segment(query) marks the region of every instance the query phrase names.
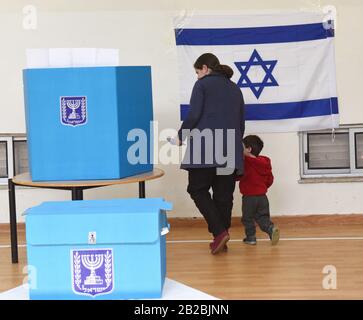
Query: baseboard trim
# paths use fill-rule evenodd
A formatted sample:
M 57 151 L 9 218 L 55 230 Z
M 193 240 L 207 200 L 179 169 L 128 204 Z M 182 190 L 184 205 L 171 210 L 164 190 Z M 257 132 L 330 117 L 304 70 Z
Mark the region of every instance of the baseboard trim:
M 8 223 L 0 223 L 0 232 L 10 232 L 10 224 Z M 19 223 L 17 223 L 17 227 L 18 231 L 25 231 L 25 223 L 21 222 Z
M 363 225 L 363 214 L 335 214 L 333 215 L 303 215 L 287 216 L 275 216 L 271 217 L 272 221 L 280 226 L 318 226 L 357 225 Z M 168 222 L 174 226 L 187 226 L 191 227 L 204 225 L 206 223 L 202 217 L 191 218 L 176 218 L 168 217 Z M 241 217 L 232 217 L 232 226 L 241 225 Z
M 363 225 L 363 214 L 335 214 L 333 215 L 305 215 L 283 216 L 272 216 L 272 221 L 280 226 L 294 226 L 298 227 L 309 226 L 328 226 L 335 225 L 333 226 L 342 225 Z M 189 217 L 175 218 L 168 216 L 168 222 L 174 226 L 172 227 L 183 226 L 194 227 L 205 226 L 206 222 L 202 217 Z M 9 223 L 0 223 L 0 232 L 10 232 Z M 236 226 L 241 224 L 240 217 L 232 217 L 232 226 Z M 23 232 L 25 229 L 25 223 L 22 222 L 17 224 L 18 230 Z

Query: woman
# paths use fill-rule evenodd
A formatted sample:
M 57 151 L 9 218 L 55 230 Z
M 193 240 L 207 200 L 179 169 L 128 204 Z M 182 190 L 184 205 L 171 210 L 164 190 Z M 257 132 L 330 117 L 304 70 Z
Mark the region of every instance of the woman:
M 198 79 L 193 87 L 190 103 L 190 110 L 178 133 L 179 145 L 187 138 L 188 146 L 182 163 L 181 168 L 188 170 L 188 186 L 187 190 L 199 210 L 207 222 L 209 232 L 213 234 L 214 240 L 210 245 L 211 253 L 216 254 L 227 249 L 226 244 L 230 238 L 228 231 L 230 227 L 233 202 L 233 194 L 235 186 L 235 173 L 241 175 L 243 171 L 243 147 L 242 140 L 244 132 L 244 101 L 240 88 L 230 80 L 234 71 L 226 65 L 221 65 L 217 57 L 210 53 L 205 53 L 196 60 L 194 66 Z M 213 197 L 210 193 L 211 188 L 213 192 Z

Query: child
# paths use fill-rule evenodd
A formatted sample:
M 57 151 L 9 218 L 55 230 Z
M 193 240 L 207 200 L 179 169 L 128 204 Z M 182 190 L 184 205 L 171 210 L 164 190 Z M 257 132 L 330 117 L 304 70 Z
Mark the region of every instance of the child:
M 272 172 L 271 162 L 269 158 L 264 156 L 259 155 L 264 145 L 262 140 L 257 135 L 250 135 L 243 138 L 244 150 L 244 175 L 239 178 L 239 186 L 242 196 L 242 222 L 245 227 L 246 238 L 242 241 L 246 244 L 256 245 L 256 233 L 255 220 L 262 231 L 266 232 L 269 235 L 272 245 L 276 245 L 279 240 L 279 229 L 275 227 L 270 218 L 269 203 L 266 194 L 268 189 L 272 184 L 274 178 Z

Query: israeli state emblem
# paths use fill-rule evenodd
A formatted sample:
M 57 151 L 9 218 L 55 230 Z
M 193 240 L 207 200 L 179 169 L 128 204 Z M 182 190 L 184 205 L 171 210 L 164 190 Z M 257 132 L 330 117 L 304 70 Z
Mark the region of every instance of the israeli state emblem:
M 87 120 L 87 100 L 85 96 L 81 96 L 79 97 L 60 97 L 61 123 L 64 125 L 77 126 L 86 124 Z
M 83 250 L 71 250 L 72 287 L 73 293 L 80 295 L 88 295 L 94 297 L 99 295 L 112 293 L 114 286 L 114 278 L 113 255 L 113 249 L 85 249 Z

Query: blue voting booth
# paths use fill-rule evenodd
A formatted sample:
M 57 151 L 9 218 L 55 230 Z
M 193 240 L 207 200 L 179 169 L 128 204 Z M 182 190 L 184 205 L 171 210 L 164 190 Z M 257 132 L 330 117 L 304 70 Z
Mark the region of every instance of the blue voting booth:
M 153 145 L 150 131 L 150 123 L 153 119 L 151 76 L 151 68 L 146 66 L 116 67 L 47 68 L 41 69 L 26 69 L 23 73 L 25 108 L 30 172 L 32 181 L 117 179 L 153 170 L 153 166 L 151 162 Z M 139 135 L 130 131 L 137 129 L 143 131 L 142 151 L 129 148 L 138 141 Z M 137 156 L 130 162 L 128 156 L 128 150 Z
M 166 246 L 165 235 L 169 229 L 165 212 L 172 209 L 172 205 L 160 198 L 142 199 L 92 200 L 80 201 L 45 202 L 38 206 L 30 208 L 25 212 L 28 264 L 32 271 L 29 277 L 30 299 L 114 299 L 161 298 L 166 272 Z

